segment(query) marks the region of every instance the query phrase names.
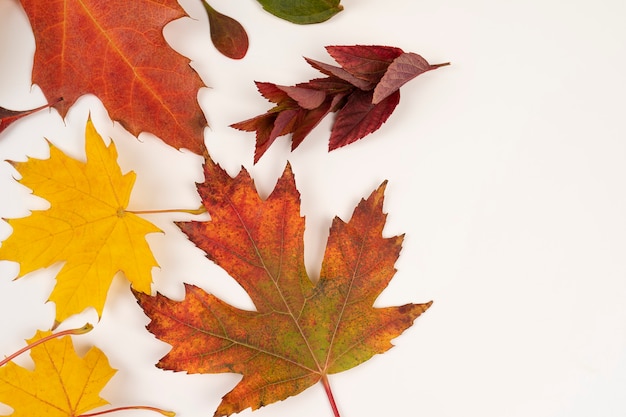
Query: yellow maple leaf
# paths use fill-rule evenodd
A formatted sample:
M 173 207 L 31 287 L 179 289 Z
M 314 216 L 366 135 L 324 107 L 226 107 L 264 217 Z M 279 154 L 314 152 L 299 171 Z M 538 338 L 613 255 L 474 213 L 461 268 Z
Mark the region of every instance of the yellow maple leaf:
M 158 266 L 145 239 L 146 234 L 161 231 L 156 226 L 126 210 L 136 174 L 132 171 L 123 175 L 117 161 L 117 152 L 113 143 L 107 147 L 89 119 L 86 128 L 86 163 L 68 157 L 52 145 L 49 160 L 32 159 L 15 165 L 22 176 L 21 183 L 33 190 L 35 194 L 49 201 L 51 206 L 45 211 L 34 211 L 30 217 L 8 220 L 14 232 L 0 247 L 0 259 L 20 262 L 20 277 L 39 268 L 48 267 L 58 262 L 65 262 L 57 277 L 57 283 L 49 299 L 56 303 L 56 319 L 58 323 L 88 307 L 94 307 L 100 317 L 114 274 L 122 270 L 136 291 L 150 293 L 152 267 Z
M 31 349 L 31 356 L 35 364 L 34 371 L 28 370 L 12 362 L 0 367 L 0 401 L 12 407 L 14 411 L 11 417 L 30 417 L 37 416 L 60 417 L 71 417 L 78 416 L 89 410 L 108 404 L 108 402 L 100 397 L 99 393 L 115 373 L 115 369 L 111 368 L 104 353 L 94 346 L 82 357 L 76 355 L 70 335 L 57 339 L 51 339 Z M 38 331 L 36 336 L 30 342 L 40 339 L 51 333 Z

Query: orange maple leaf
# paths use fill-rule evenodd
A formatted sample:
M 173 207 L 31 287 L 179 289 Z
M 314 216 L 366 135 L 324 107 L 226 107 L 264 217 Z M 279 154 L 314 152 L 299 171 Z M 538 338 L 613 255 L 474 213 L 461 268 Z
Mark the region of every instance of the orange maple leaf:
M 53 0 L 49 1 L 21 0 L 35 35 L 36 48 L 33 71 L 33 82 L 39 85 L 50 102 L 61 96 L 64 100 L 55 106 L 64 117 L 72 104 L 83 94 L 94 94 L 101 100 L 113 119 L 119 120 L 132 134 L 137 135 L 142 131 L 149 131 L 176 148 L 186 148 L 198 154 L 202 153 L 204 141 L 203 132 L 207 122 L 197 101 L 197 91 L 204 84 L 189 65 L 189 60 L 176 52 L 167 45 L 162 33 L 163 26 L 173 20 L 186 15 L 176 0 Z
M 206 181 L 197 188 L 212 219 L 207 222 L 185 222 L 177 224 L 207 256 L 228 272 L 248 292 L 257 311 L 247 311 L 236 308 L 192 285 L 186 285 L 186 297 L 181 303 L 157 294 L 156 298 L 135 292 L 139 303 L 151 320 L 147 328 L 160 339 L 172 345 L 172 349 L 157 365 L 162 368 L 193 373 L 233 372 L 243 374 L 243 380 L 224 397 L 215 414 L 223 417 L 250 407 L 254 409 L 299 393 L 319 381 L 323 383 L 336 416 L 338 415 L 326 375 L 347 370 L 392 347 L 391 340 L 401 334 L 432 302 L 374 309 L 373 304 L 395 273 L 394 264 L 401 249 L 402 235 L 384 239 L 382 233 L 386 217 L 382 211 L 384 184 L 359 204 L 348 223 L 335 217 L 330 231 L 319 281 L 314 285 L 306 272 L 304 262 L 304 219 L 300 216 L 299 195 L 289 166 L 266 201 L 261 200 L 245 169 L 234 180 L 208 159 L 205 166 Z

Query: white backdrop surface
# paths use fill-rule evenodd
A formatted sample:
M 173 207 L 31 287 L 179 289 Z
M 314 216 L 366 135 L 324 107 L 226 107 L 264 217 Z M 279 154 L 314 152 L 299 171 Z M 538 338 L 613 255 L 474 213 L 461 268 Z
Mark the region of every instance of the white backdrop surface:
M 358 367 L 329 378 L 343 416 L 518 417 L 623 417 L 626 413 L 626 251 L 626 3 L 620 0 L 572 1 L 343 0 L 345 10 L 323 25 L 296 26 L 265 13 L 254 0 L 212 0 L 213 7 L 240 20 L 251 38 L 249 54 L 239 62 L 222 57 L 210 44 L 207 18 L 198 0 L 180 1 L 191 16 L 169 24 L 164 32 L 172 47 L 189 58 L 207 86 L 197 96 L 210 124 L 204 136 L 211 156 L 234 175 L 242 164 L 251 171 L 261 195 L 268 196 L 288 160 L 293 166 L 306 220 L 306 263 L 311 276 L 317 276 L 332 216 L 348 220 L 356 204 L 387 178 L 385 209 L 389 216 L 385 235 L 407 234 L 394 279 L 376 303 L 381 306 L 434 300 L 434 305 L 394 342 L 396 347 Z M 323 121 L 293 154 L 288 136 L 279 139 L 257 165 L 253 165 L 254 134 L 234 130 L 227 125 L 267 111 L 270 105 L 257 93 L 253 80 L 289 85 L 319 76 L 301 56 L 331 63 L 324 45 L 385 44 L 421 54 L 432 63 L 451 61 L 452 65 L 428 73 L 403 86 L 400 104 L 382 129 L 355 144 L 327 153 L 330 120 Z M 100 134 L 117 145 L 122 169 L 138 173 L 130 204 L 139 210 L 198 206 L 193 182 L 202 180 L 200 157 L 171 149 L 147 133 L 135 138 L 111 120 L 97 98 L 90 96 L 79 99 L 64 122 L 56 111 L 43 111 L 17 122 L 0 135 L 0 218 L 20 217 L 47 205 L 15 181 L 16 171 L 5 161 L 47 156 L 46 139 L 75 157 L 83 157 L 85 121 L 90 113 Z M 211 416 L 221 398 L 241 378 L 236 375 L 190 375 L 159 370 L 154 365 L 170 348 L 144 330 L 148 320 L 137 305 L 123 276 L 116 276 L 101 320 L 90 334 L 74 338 L 81 352 L 96 344 L 119 371 L 101 394 L 114 405 L 146 404 L 176 411 L 180 417 Z M 153 290 L 180 300 L 184 282 L 194 283 L 239 307 L 252 308 L 251 302 L 234 281 L 190 244 L 171 222 L 192 217 L 172 214 L 145 216 L 166 232 L 147 238 L 161 267 L 154 271 Z M 0 356 L 16 351 L 39 329 L 48 330 L 54 321 L 54 304 L 46 303 L 60 265 L 16 279 L 18 264 L 0 260 Z M 30 83 L 35 40 L 17 0 L 1 0 L 0 5 L 0 107 L 23 110 L 45 103 L 41 90 Z M 332 416 L 321 384 L 289 399 L 240 416 Z M 98 321 L 92 310 L 64 322 L 61 329 Z M 12 233 L 7 223 L 0 220 L 0 242 Z M 124 415 L 146 415 L 138 410 Z M 11 410 L 1 405 L 0 415 Z

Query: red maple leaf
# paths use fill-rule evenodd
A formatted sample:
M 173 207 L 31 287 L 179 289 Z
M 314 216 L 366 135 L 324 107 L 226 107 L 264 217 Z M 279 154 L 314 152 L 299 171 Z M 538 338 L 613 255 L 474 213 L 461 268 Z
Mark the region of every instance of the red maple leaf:
M 118 120 L 135 136 L 144 131 L 152 133 L 176 148 L 187 148 L 196 153 L 202 153 L 204 141 L 203 136 L 206 120 L 197 102 L 197 91 L 204 84 L 189 65 L 189 60 L 176 52 L 167 45 L 162 32 L 164 26 L 171 21 L 184 16 L 185 12 L 176 0 L 52 0 L 48 1 L 22 0 L 22 4 L 30 21 L 34 33 L 36 45 L 33 73 L 33 82 L 39 85 L 49 101 L 59 97 L 65 98 L 55 106 L 63 117 L 74 102 L 83 94 L 94 94 L 101 100 L 113 119 Z
M 329 150 L 334 150 L 360 139 L 379 129 L 392 113 L 400 99 L 399 88 L 407 82 L 425 72 L 449 63 L 432 65 L 419 55 L 405 52 L 396 47 L 355 45 L 351 46 L 326 46 L 327 51 L 340 66 L 323 63 L 309 58 L 305 58 L 309 64 L 327 76 L 291 87 L 256 82 L 261 95 L 277 105 L 264 114 L 232 125 L 236 129 L 256 132 L 256 146 L 254 158 L 255 164 L 278 136 L 292 133 L 292 151 L 296 148 L 311 131 L 328 113 L 338 112 L 331 131 Z

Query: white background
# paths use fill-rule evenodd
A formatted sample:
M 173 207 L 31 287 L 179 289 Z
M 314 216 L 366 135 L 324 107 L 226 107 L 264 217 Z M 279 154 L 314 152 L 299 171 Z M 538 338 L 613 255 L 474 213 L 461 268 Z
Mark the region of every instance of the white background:
M 343 417 L 369 416 L 490 417 L 623 417 L 626 413 L 626 44 L 626 4 L 622 0 L 574 1 L 343 0 L 345 10 L 323 25 L 297 26 L 268 15 L 254 0 L 212 0 L 213 7 L 238 19 L 246 28 L 251 39 L 249 54 L 241 62 L 224 58 L 210 45 L 208 23 L 199 1 L 185 0 L 183 5 L 191 16 L 166 26 L 165 35 L 175 49 L 189 57 L 209 89 L 200 90 L 199 99 L 210 123 L 205 136 L 211 155 L 234 175 L 242 164 L 250 170 L 262 195 L 268 195 L 288 159 L 293 166 L 307 222 L 306 259 L 311 276 L 317 276 L 330 221 L 336 214 L 347 221 L 355 205 L 386 179 L 387 236 L 407 233 L 396 276 L 376 304 L 387 305 L 434 300 L 434 306 L 395 342 L 396 347 L 356 368 L 329 378 Z M 252 166 L 254 134 L 236 131 L 227 125 L 265 112 L 270 106 L 255 90 L 253 80 L 292 84 L 319 76 L 301 56 L 332 63 L 324 45 L 377 44 L 396 46 L 422 55 L 432 63 L 451 61 L 452 65 L 426 74 L 403 86 L 401 102 L 387 123 L 377 133 L 338 151 L 327 153 L 330 119 L 323 123 L 291 154 L 289 137 L 279 139 L 256 166 Z M 96 97 L 85 97 L 74 106 L 64 123 L 55 111 L 40 112 L 17 123 L 0 135 L 0 158 L 4 161 L 47 156 L 45 137 L 75 157 L 82 157 L 84 124 L 90 111 L 99 133 L 116 141 L 122 168 L 139 174 L 130 205 L 141 209 L 190 208 L 199 205 L 193 182 L 202 180 L 200 157 L 171 149 L 149 134 L 139 135 L 140 142 L 111 120 Z M 162 371 L 153 366 L 169 349 L 144 329 L 148 321 L 135 302 L 122 275 L 114 280 L 101 322 L 90 334 L 74 338 L 81 353 L 94 344 L 104 351 L 118 372 L 101 394 L 114 405 L 144 404 L 175 410 L 180 417 L 211 416 L 221 397 L 239 381 L 239 375 L 191 375 Z M 183 295 L 182 282 L 195 283 L 240 307 L 251 307 L 243 291 L 187 241 L 171 222 L 192 217 L 178 214 L 146 216 L 166 232 L 148 239 L 162 268 L 154 271 L 154 289 L 179 300 Z M 54 321 L 54 304 L 46 303 L 60 265 L 15 280 L 19 265 L 2 260 L 0 274 L 0 355 L 7 355 L 23 346 L 37 329 L 48 330 Z M 27 19 L 16 0 L 0 0 L 0 107 L 23 110 L 45 103 L 40 88 L 30 86 L 34 42 Z M 16 173 L 7 162 L 0 162 L 0 218 L 20 217 L 47 206 L 14 180 Z M 256 411 L 253 416 L 332 416 L 322 386 L 315 386 L 299 395 Z M 66 328 L 98 320 L 91 310 L 61 325 Z M 12 229 L 0 221 L 0 240 L 7 239 Z M 137 410 L 124 415 L 147 415 Z

